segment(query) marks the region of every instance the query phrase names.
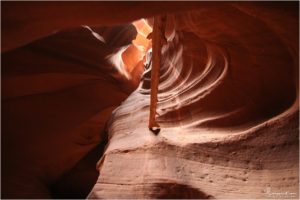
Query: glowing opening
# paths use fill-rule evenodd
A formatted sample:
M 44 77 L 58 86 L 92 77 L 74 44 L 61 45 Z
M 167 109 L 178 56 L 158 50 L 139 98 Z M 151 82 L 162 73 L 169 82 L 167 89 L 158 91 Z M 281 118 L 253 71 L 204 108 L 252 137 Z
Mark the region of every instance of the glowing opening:
M 135 27 L 138 33 L 135 39 L 135 40 L 132 41 L 133 45 L 135 45 L 139 50 L 144 52 L 145 54 L 151 47 L 151 40 L 147 39 L 147 36 L 152 32 L 152 28 L 147 22 L 145 19 L 140 19 L 140 20 L 133 22 L 133 24 Z
M 144 18 L 139 20 L 135 21 L 132 23 L 135 27 L 137 31 L 137 35 L 135 39 L 132 41 L 132 45 L 129 45 L 127 49 L 122 53 L 122 59 L 124 63 L 125 68 L 128 73 L 132 74 L 133 70 L 140 64 L 144 62 L 145 56 L 148 50 L 151 48 L 152 44 L 151 40 L 147 39 L 147 36 L 152 32 L 152 28 L 147 22 Z
M 145 19 L 140 19 L 132 23 L 135 28 L 136 28 L 137 32 L 136 38 L 132 41 L 130 45 L 121 48 L 114 54 L 108 57 L 109 61 L 118 69 L 119 73 L 126 77 L 128 79 L 132 79 L 140 76 L 142 74 L 138 72 L 143 71 L 143 64 L 145 61 L 145 56 L 148 51 L 152 46 L 151 39 L 147 39 L 147 36 L 152 32 L 152 28 Z

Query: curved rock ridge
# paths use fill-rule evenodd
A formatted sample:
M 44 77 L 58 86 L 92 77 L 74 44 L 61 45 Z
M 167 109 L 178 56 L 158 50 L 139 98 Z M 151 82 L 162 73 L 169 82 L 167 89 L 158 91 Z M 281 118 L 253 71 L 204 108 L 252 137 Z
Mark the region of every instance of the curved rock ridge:
M 180 40 L 177 45 L 173 43 L 165 52 L 176 51 L 168 54 L 164 60 L 160 84 L 159 104 L 158 109 L 159 120 L 161 124 L 169 125 L 174 124 L 177 128 L 179 122 L 182 127 L 200 128 L 204 127 L 215 128 L 237 127 L 238 131 L 248 128 L 282 113 L 296 103 L 298 98 L 297 83 L 293 78 L 294 74 L 297 70 L 297 59 L 289 52 L 289 48 L 295 48 L 295 46 L 286 46 L 281 42 L 281 38 L 263 23 L 244 14 L 239 10 L 232 7 L 225 10 L 232 15 L 227 15 L 226 22 L 221 21 L 221 17 L 215 16 L 222 8 L 215 10 L 192 12 L 186 15 L 173 16 L 182 20 L 176 24 L 177 30 Z M 205 21 L 214 16 L 222 24 L 208 27 L 204 26 Z M 244 16 L 240 21 L 234 19 L 237 15 Z M 236 30 L 228 29 L 236 26 Z M 211 34 L 213 31 L 221 34 Z M 261 34 L 250 34 L 259 32 Z
M 151 67 L 145 70 L 140 86 L 114 111 L 109 123 L 109 142 L 102 158 L 98 161 L 99 178 L 88 198 L 298 198 L 299 176 L 299 121 L 298 64 L 298 20 L 293 9 L 287 9 L 276 7 L 268 7 L 261 4 L 236 4 L 232 3 L 214 7 L 204 7 L 194 11 L 168 15 L 169 28 L 171 33 L 168 38 L 168 44 L 164 46 L 158 98 L 157 118 L 162 130 L 157 136 L 148 130 L 150 74 Z M 172 34 L 172 27 L 176 30 Z
M 2 198 L 51 198 L 49 189 L 59 178 L 77 164 L 82 158 L 105 138 L 103 132 L 107 120 L 112 112 L 135 88 L 135 84 L 125 78 L 107 61 L 106 57 L 115 53 L 118 49 L 131 44 L 137 33 L 133 25 L 127 24 L 113 27 L 90 27 L 94 32 L 102 36 L 105 42 L 98 40 L 87 28 L 77 28 L 59 32 L 55 34 L 20 48 L 2 54 L 2 141 L 2 159 L 6 161 L 2 163 Z

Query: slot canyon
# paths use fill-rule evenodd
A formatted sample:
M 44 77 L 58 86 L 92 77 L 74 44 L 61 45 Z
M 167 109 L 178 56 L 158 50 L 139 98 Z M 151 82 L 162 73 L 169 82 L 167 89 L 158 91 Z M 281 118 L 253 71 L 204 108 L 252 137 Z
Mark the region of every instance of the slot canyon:
M 299 2 L 208 2 L 204 1 L 184 2 L 25 2 L 2 2 L 1 10 L 1 198 L 30 199 L 66 198 L 71 199 L 230 199 L 299 199 Z M 157 16 L 166 16 L 165 39 L 161 49 L 156 115 L 156 120 L 160 127 L 160 133 L 151 132 L 148 126 L 150 109 L 151 77 L 154 38 L 150 37 Z

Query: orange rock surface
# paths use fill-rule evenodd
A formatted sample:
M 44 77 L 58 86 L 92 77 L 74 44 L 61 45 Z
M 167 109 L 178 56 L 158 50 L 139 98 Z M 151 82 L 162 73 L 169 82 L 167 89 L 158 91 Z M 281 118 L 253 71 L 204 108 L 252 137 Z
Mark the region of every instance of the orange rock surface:
M 123 2 L 3 2 L 2 7 L 2 54 L 2 198 L 40 198 L 61 197 L 77 198 L 129 198 L 299 198 L 299 86 L 299 39 L 298 2 L 189 2 Z M 136 27 L 143 27 L 138 23 L 130 23 L 144 17 L 151 27 L 151 16 L 168 13 L 167 30 L 168 44 L 163 47 L 158 100 L 157 119 L 162 131 L 157 135 L 148 130 L 150 81 L 151 67 L 144 70 L 145 52 L 140 47 L 151 45 Z M 99 172 L 97 181 L 95 165 Z M 104 153 L 100 150 L 105 145 Z

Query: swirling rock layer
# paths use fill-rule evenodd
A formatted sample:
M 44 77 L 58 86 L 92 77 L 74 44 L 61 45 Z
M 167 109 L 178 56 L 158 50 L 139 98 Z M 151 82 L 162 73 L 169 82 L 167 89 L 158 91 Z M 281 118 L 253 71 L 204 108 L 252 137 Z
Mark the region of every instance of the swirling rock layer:
M 109 143 L 105 152 L 98 164 L 100 174 L 97 182 L 88 198 L 269 198 L 298 198 L 299 166 L 298 107 L 298 48 L 298 22 L 292 8 L 285 9 L 274 6 L 268 7 L 263 5 L 241 4 L 221 4 L 215 7 L 207 6 L 194 11 L 168 15 L 170 33 L 168 45 L 164 46 L 159 91 L 158 112 L 158 121 L 162 130 L 157 136 L 148 130 L 150 74 L 151 68 L 146 70 L 139 88 L 134 92 L 114 111 L 109 124 Z
M 132 91 L 133 84 L 120 75 L 117 69 L 109 63 L 106 57 L 114 53 L 121 47 L 128 45 L 135 38 L 136 30 L 132 25 L 122 25 L 122 26 L 95 28 L 98 33 L 102 35 L 106 42 L 104 43 L 93 36 L 87 28 L 78 28 L 58 33 L 15 50 L 2 54 L 2 141 L 2 159 L 6 161 L 2 163 L 2 197 L 9 198 L 47 198 L 51 197 L 49 189 L 60 177 L 68 171 L 84 156 L 103 140 L 105 136 L 103 131 L 107 120 L 112 112 Z
M 88 198 L 256 198 L 298 198 L 299 161 L 298 112 L 298 69 L 298 34 L 298 2 L 239 2 L 233 3 L 197 2 L 1 2 L 1 89 L 2 93 L 1 102 L 1 158 L 1 198 L 38 198 L 61 197 L 76 198 L 85 196 L 96 179 L 95 161 L 102 156 L 97 165 L 100 172 L 99 178 Z M 186 11 L 168 15 L 168 44 L 164 47 L 159 90 L 158 121 L 162 128 L 158 136 L 147 130 L 149 107 L 150 69 L 146 70 L 138 88 L 121 106 L 111 113 L 137 87 L 142 67 L 138 46 L 130 43 L 140 44 L 142 39 L 131 25 L 116 25 L 164 13 Z M 104 131 L 109 115 L 109 142 L 103 157 L 101 151 L 90 151 L 107 137 Z M 53 187 L 54 195 L 49 191 Z

